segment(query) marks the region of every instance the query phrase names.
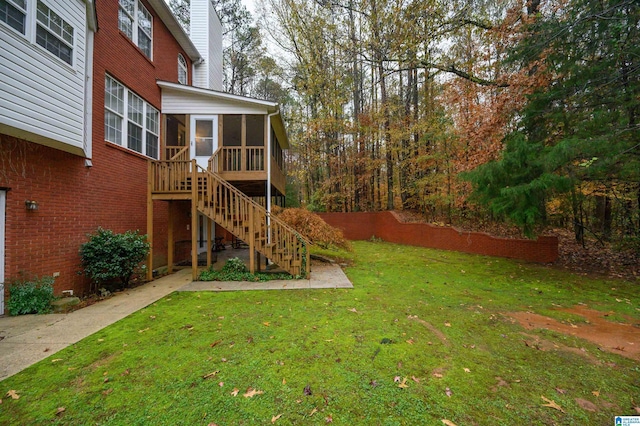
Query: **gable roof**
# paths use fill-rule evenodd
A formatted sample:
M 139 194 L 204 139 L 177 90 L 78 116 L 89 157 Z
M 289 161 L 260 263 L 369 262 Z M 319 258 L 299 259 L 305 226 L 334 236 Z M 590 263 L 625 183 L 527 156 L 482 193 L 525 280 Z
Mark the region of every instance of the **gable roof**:
M 289 143 L 280 109 L 278 103 L 270 101 L 257 99 L 218 91 L 164 81 L 157 81 L 158 86 L 162 89 L 162 113 L 201 113 L 224 114 L 224 109 L 229 110 L 228 114 L 236 114 L 240 111 L 247 111 L 242 113 L 267 114 L 272 115 L 271 124 L 281 147 L 285 149 L 289 148 Z M 165 110 L 165 96 L 171 94 L 174 102 L 176 97 L 182 100 L 179 104 L 192 109 L 191 112 L 183 111 Z

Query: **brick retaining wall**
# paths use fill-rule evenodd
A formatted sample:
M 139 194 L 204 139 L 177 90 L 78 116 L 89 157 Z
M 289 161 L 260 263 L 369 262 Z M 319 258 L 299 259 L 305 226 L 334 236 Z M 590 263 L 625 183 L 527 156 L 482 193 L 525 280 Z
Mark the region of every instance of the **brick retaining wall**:
M 346 238 L 350 240 L 367 240 L 374 236 L 388 242 L 417 246 L 518 259 L 541 263 L 547 263 L 554 262 L 558 256 L 558 239 L 554 236 L 539 236 L 537 240 L 498 238 L 485 233 L 460 231 L 452 227 L 442 227 L 421 223 L 402 223 L 394 212 L 385 211 L 383 212 L 332 213 L 323 213 L 317 214 L 329 224 L 342 230 Z

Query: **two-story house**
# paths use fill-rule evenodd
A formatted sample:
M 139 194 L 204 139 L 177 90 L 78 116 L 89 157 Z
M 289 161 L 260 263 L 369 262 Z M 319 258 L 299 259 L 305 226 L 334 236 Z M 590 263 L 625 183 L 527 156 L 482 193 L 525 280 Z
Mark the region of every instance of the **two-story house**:
M 303 239 L 269 214 L 270 204 L 285 194 L 282 152 L 289 145 L 277 104 L 223 93 L 221 26 L 209 0 L 192 0 L 191 38 L 185 33 L 163 0 L 0 0 L 0 217 L 0 282 L 18 278 L 21 274 L 54 275 L 56 293 L 68 290 L 80 295 L 88 289 L 80 271 L 79 247 L 98 226 L 119 232 L 138 229 L 153 243 L 147 271 L 191 257 L 195 262 L 198 252 L 209 250 L 216 232 L 226 231 L 248 243 L 254 254 L 256 250 L 297 275 L 308 270 Z

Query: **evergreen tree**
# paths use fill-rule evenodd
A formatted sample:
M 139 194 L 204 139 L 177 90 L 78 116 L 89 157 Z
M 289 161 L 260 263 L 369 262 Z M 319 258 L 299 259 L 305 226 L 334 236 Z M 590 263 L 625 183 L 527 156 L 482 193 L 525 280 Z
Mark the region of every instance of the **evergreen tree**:
M 561 8 L 542 8 L 528 28 L 530 36 L 523 38 L 511 54 L 511 60 L 523 67 L 531 66 L 532 72 L 545 74 L 550 83 L 534 93 L 523 110 L 517 129 L 506 137 L 506 148 L 501 159 L 481 166 L 463 176 L 473 183 L 476 199 L 496 213 L 508 217 L 530 234 L 535 226 L 546 221 L 546 202 L 555 194 L 568 193 L 577 238 L 582 238 L 584 227 L 579 195 L 585 182 L 606 187 L 626 185 L 628 196 L 640 195 L 640 134 L 638 121 L 640 112 L 640 3 L 630 0 L 571 0 Z M 626 231 L 638 235 L 638 226 Z

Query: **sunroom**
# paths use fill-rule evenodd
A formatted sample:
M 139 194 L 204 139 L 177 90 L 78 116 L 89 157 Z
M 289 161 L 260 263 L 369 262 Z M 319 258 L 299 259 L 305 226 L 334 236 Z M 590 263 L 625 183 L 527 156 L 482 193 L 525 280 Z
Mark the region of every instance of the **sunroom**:
M 249 98 L 191 86 L 159 81 L 162 92 L 163 137 L 165 149 L 163 159 L 195 159 L 198 165 L 215 173 L 269 210 L 272 204 L 284 205 L 285 179 L 283 150 L 288 148 L 288 141 L 277 103 Z

